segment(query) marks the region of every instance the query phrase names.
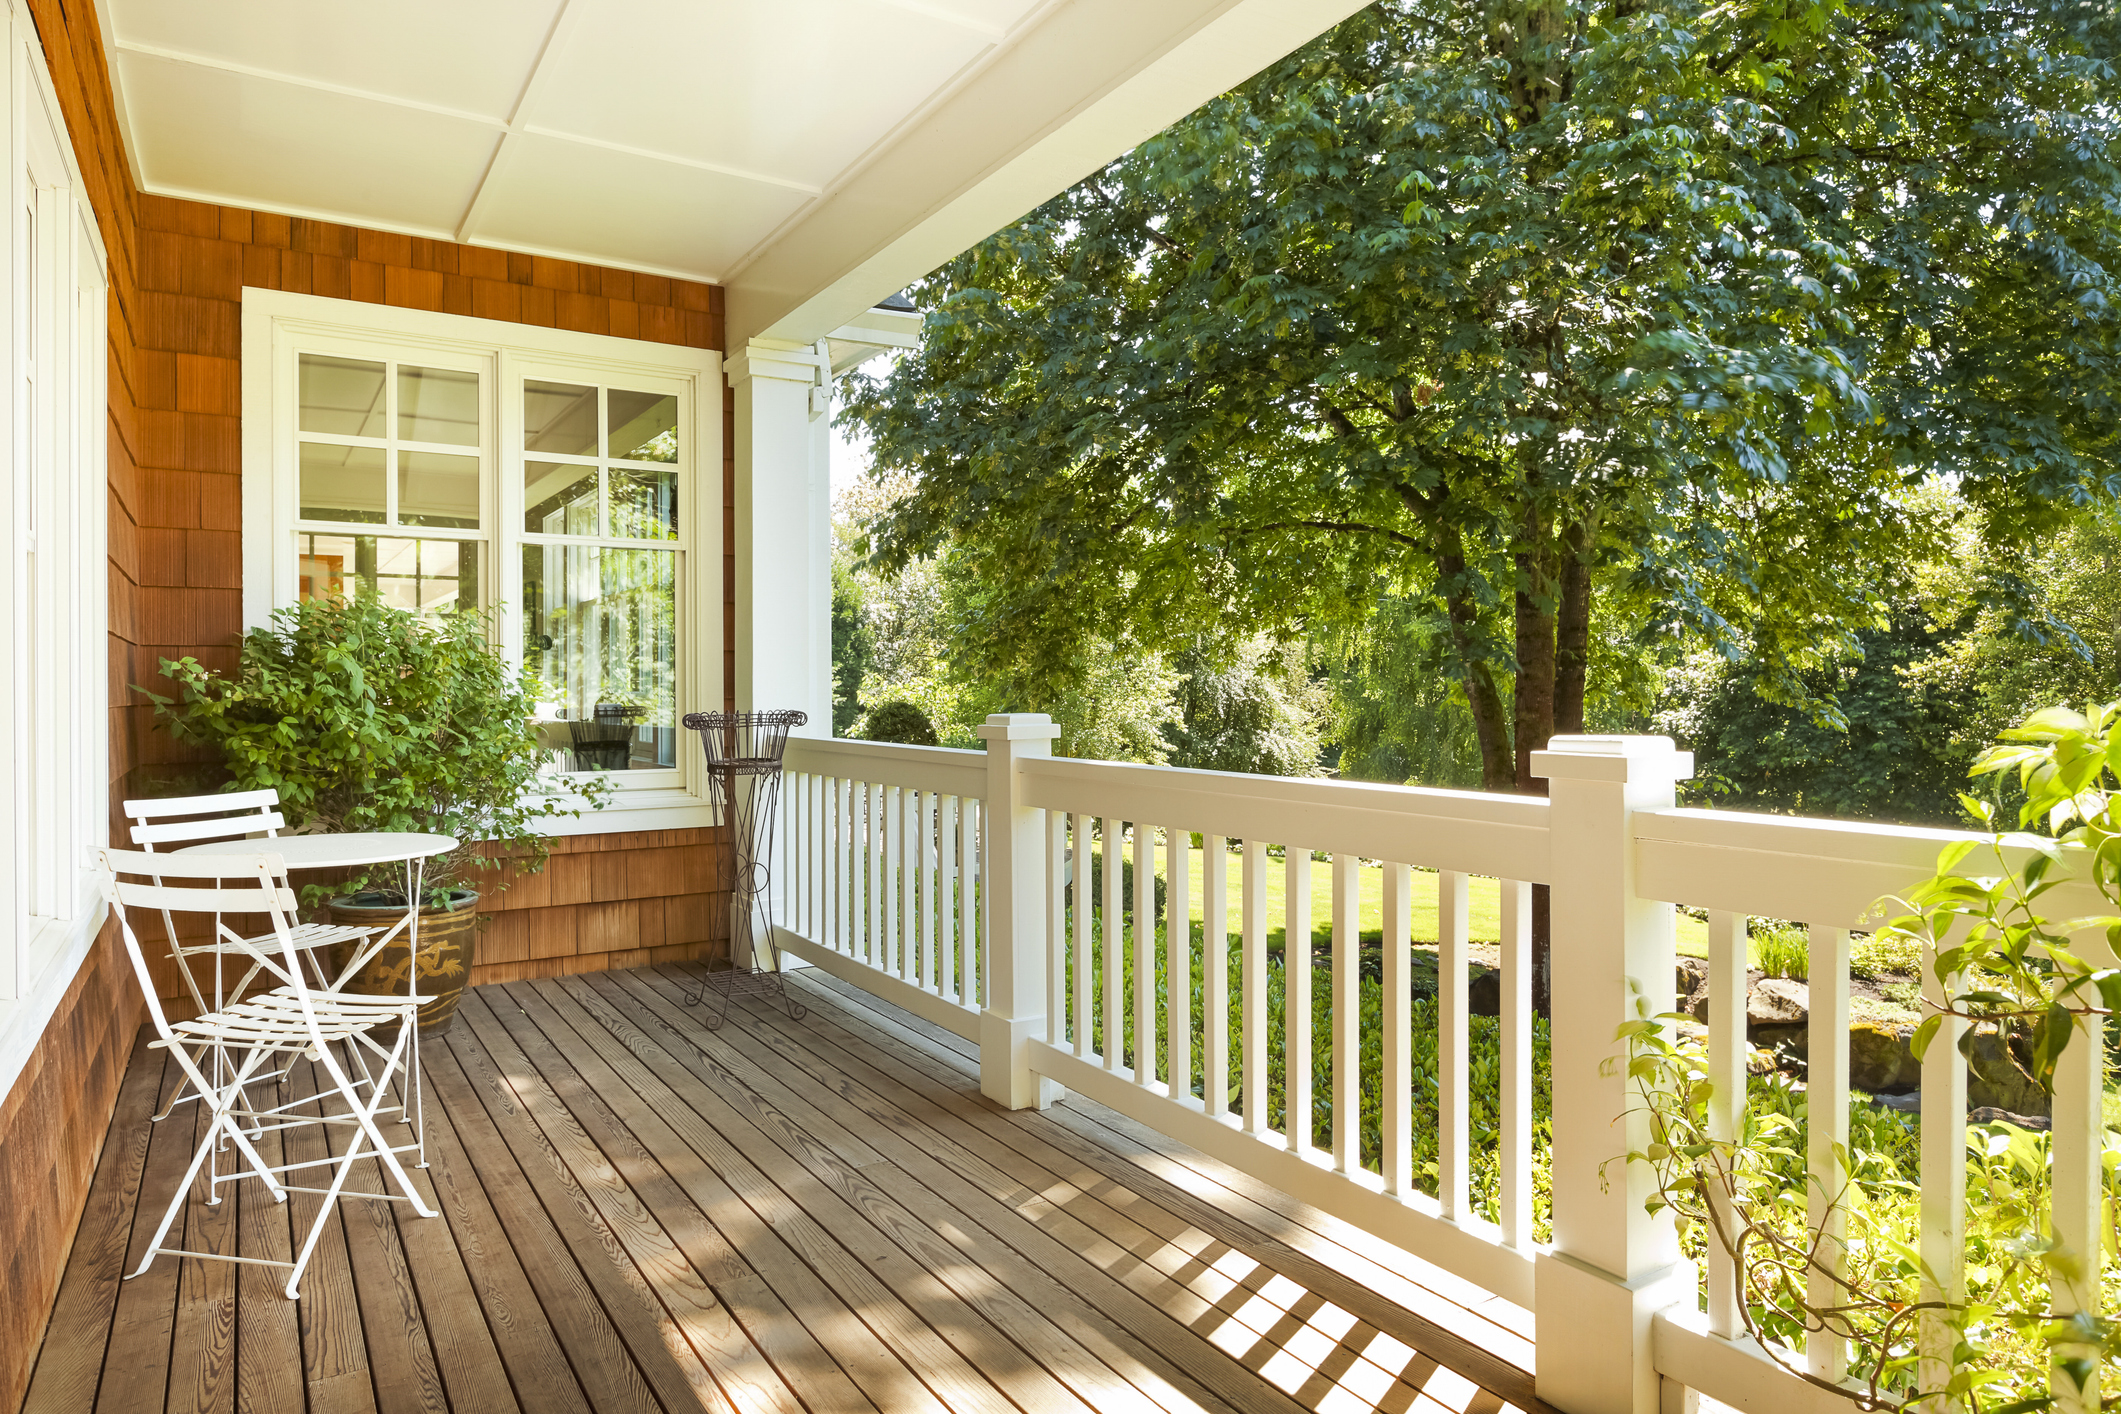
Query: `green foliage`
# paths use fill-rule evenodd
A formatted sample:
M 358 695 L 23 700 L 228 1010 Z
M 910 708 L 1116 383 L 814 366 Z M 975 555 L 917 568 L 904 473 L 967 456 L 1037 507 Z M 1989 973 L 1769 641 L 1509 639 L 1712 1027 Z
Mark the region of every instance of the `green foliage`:
M 1239 639 L 1219 655 L 1208 643 L 1198 643 L 1177 655 L 1172 664 L 1180 677 L 1175 690 L 1176 721 L 1164 728 L 1172 766 L 1284 776 L 1314 775 L 1318 768 L 1327 695 L 1311 680 L 1302 643 L 1276 644 L 1262 635 Z
M 1750 809 L 1918 824 L 1950 824 L 1958 818 L 1956 796 L 1971 756 L 1955 740 L 1964 704 L 1911 678 L 1908 670 L 1948 641 L 1913 610 L 1901 612 L 1888 629 L 1865 629 L 1855 636 L 1857 657 L 1803 675 L 1812 700 L 1838 702 L 1842 717 L 1834 720 L 1766 698 L 1758 672 L 1702 655 L 1667 686 L 1670 707 L 1657 725 L 1697 753 L 1696 789 Z
M 832 564 L 832 595 L 831 620 L 833 680 L 833 736 L 847 737 L 861 713 L 860 696 L 871 657 L 870 633 L 864 617 L 865 599 L 862 583 L 853 570 L 850 554 L 836 549 Z
M 1510 715 L 1531 726 L 1567 674 L 1518 659 L 1518 643 L 1553 645 L 1572 573 L 1602 576 L 1600 612 L 1660 642 L 1690 634 L 1724 657 L 1753 660 L 1760 688 L 1834 720 L 1819 670 L 1856 649 L 1938 533 L 1909 503 L 1910 480 L 1950 477 L 1996 543 L 2018 545 L 2068 507 L 2115 489 L 2115 15 L 2107 5 L 1935 6 L 1920 0 L 1809 1 L 1790 7 L 1557 3 L 1530 11 L 1451 0 L 1373 5 L 938 271 L 922 288 L 926 343 L 848 399 L 884 467 L 918 478 L 873 531 L 884 566 L 949 552 L 987 597 L 952 650 L 995 680 L 1060 683 L 1088 670 L 1097 642 L 1168 651 L 1232 621 L 1277 634 L 1359 623 L 1385 591 L 1422 605 L 1475 721 L 1488 783 L 1509 780 Z
M 162 661 L 163 672 L 179 686 L 177 698 L 153 697 L 157 717 L 180 739 L 213 747 L 227 764 L 230 790 L 276 789 L 291 827 L 334 831 L 417 831 L 455 836 L 463 847 L 428 864 L 424 882 L 436 893 L 507 864 L 524 873 L 542 869 L 550 845 L 542 829 L 553 812 L 572 818 L 606 803 L 613 786 L 601 778 L 570 778 L 563 786 L 541 773 L 545 754 L 531 725 L 537 709 L 536 685 L 508 668 L 489 644 L 487 615 L 477 610 L 419 619 L 366 594 L 350 599 L 306 600 L 244 636 L 237 673 L 226 678 L 191 658 Z
M 1770 926 L 1752 933 L 1749 939 L 1749 951 L 1752 963 L 1767 976 L 1802 981 L 1807 980 L 1809 968 L 1809 937 L 1802 927 Z
M 1339 746 L 1339 773 L 1342 778 L 1477 789 L 1483 778 L 1475 725 L 1462 688 L 1451 671 L 1447 635 L 1420 602 L 1387 595 L 1361 627 L 1340 633 L 1344 648 L 1333 656 L 1328 677 L 1332 693 L 1333 735 Z
M 861 719 L 856 734 L 867 740 L 911 745 L 932 746 L 939 744 L 935 728 L 924 713 L 910 702 L 888 701 L 873 706 Z

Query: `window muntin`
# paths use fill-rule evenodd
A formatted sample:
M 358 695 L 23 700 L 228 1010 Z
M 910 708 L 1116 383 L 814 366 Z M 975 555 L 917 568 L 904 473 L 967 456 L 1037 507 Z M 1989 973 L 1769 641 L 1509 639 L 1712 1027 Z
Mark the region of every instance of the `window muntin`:
M 678 717 L 718 693 L 717 617 L 690 553 L 697 517 L 712 525 L 712 499 L 689 494 L 696 467 L 718 447 L 713 354 L 645 348 L 629 359 L 618 341 L 524 329 L 523 341 L 487 345 L 456 335 L 472 322 L 402 311 L 361 311 L 358 328 L 339 323 L 337 301 L 245 291 L 260 307 L 246 313 L 246 377 L 270 388 L 271 430 L 257 433 L 274 466 L 258 534 L 269 535 L 270 594 L 245 605 L 254 622 L 273 605 L 368 586 L 408 612 L 441 613 L 468 603 L 495 607 L 496 646 L 546 689 L 538 726 L 554 777 L 610 770 L 637 806 L 705 808 L 703 779 L 679 747 Z
M 524 667 L 541 681 L 567 731 L 568 743 L 554 752 L 555 770 L 674 770 L 677 760 L 679 656 L 680 494 L 684 454 L 677 394 L 610 383 L 527 376 L 522 381 L 524 541 L 519 562 Z M 644 540 L 674 548 L 640 548 Z

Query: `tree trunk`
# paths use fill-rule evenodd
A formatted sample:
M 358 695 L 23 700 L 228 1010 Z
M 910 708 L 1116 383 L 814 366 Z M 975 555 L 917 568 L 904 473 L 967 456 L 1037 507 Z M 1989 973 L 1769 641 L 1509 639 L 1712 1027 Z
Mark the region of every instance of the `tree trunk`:
M 1523 547 L 1517 556 L 1518 584 L 1516 600 L 1515 789 L 1521 793 L 1546 795 L 1546 782 L 1531 773 L 1531 753 L 1544 748 L 1554 733 L 1557 701 L 1556 568 L 1537 508 L 1528 511 L 1523 529 Z M 1535 1014 L 1551 1017 L 1551 908 L 1549 887 L 1535 884 L 1532 891 L 1530 991 Z
M 1583 733 L 1588 664 L 1588 643 L 1591 609 L 1588 523 L 1574 520 L 1564 528 L 1559 580 L 1553 728 L 1558 735 Z
M 1474 720 L 1482 761 L 1482 785 L 1485 790 L 1507 790 L 1513 788 L 1516 776 L 1509 725 L 1492 669 L 1486 663 L 1475 642 L 1479 606 L 1465 587 L 1466 566 L 1462 554 L 1448 553 L 1437 557 L 1454 652 L 1461 667 L 1463 685 Z

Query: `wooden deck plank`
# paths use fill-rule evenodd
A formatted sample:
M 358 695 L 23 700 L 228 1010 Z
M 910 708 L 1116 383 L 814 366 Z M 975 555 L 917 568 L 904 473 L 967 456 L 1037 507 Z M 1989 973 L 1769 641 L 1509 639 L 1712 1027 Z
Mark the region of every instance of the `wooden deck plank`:
M 459 1010 L 504 1082 L 513 1089 L 521 1105 L 636 1265 L 646 1282 L 701 1360 L 726 1399 L 745 1414 L 793 1414 L 801 1408 L 800 1400 L 664 1227 L 559 1098 L 552 1085 L 501 1026 L 492 1004 L 512 1005 L 490 992 L 467 1000 Z
M 303 1379 L 312 1414 L 366 1414 L 376 1408 L 376 1398 L 351 1271 L 342 1208 L 330 1214 L 300 1281 L 298 1315 L 303 1351 Z M 322 1125 L 304 1125 L 289 1130 L 282 1136 L 286 1162 L 307 1164 L 328 1159 L 330 1151 Z M 298 1253 L 316 1220 L 322 1200 L 319 1194 L 291 1193 L 288 1202 L 291 1240 Z M 312 1065 L 297 1064 L 288 1080 L 288 1096 L 307 1101 L 301 1113 L 317 1115 L 316 1080 Z M 288 1182 L 311 1187 L 328 1186 L 329 1164 L 293 1170 Z
M 429 1048 L 425 1059 L 431 1085 L 452 1103 L 479 1106 L 508 1145 L 543 1209 L 562 1233 L 649 1386 L 668 1410 L 684 1410 L 692 1405 L 722 1412 L 735 1410 L 649 1280 L 522 1103 L 463 1018 L 475 999 L 468 992 L 447 1042 L 447 1059 L 439 1046 Z
M 1161 1313 L 1145 1302 L 1129 1308 L 1118 1286 L 1091 1277 L 1092 1296 L 1059 1274 L 1088 1278 L 1095 1269 L 1041 1234 L 1039 1255 L 1027 1258 L 1023 1236 L 1021 1219 L 872 1124 L 872 1139 L 890 1162 L 857 1172 L 841 1170 L 801 1143 L 798 1125 L 814 1112 L 831 1113 L 842 1125 L 860 1121 L 827 1087 L 806 1086 L 800 1094 L 754 1063 L 727 1036 L 750 1020 L 742 1008 L 732 1008 L 730 1025 L 704 1041 L 714 1063 L 707 1078 L 794 1158 L 844 1194 L 894 1212 L 900 1238 L 955 1284 L 1044 1364 L 1070 1382 L 1075 1395 L 1108 1408 L 1233 1408 L 1284 1409 L 1272 1390 L 1233 1378 L 1233 1370 L 1196 1341 L 1167 1357 L 1158 1338 Z M 679 986 L 670 978 L 642 972 L 624 979 L 645 1006 L 673 1023 Z M 994 1280 L 968 1283 L 959 1275 L 968 1257 Z M 1216 1379 L 1229 1378 L 1229 1388 L 1217 1389 Z
M 587 1414 L 592 1406 L 573 1370 L 511 1239 L 529 1253 L 536 1250 L 532 1233 L 504 1229 L 495 1212 L 480 1173 L 472 1166 L 445 1105 L 430 1104 L 427 1111 L 429 1175 L 440 1211 L 450 1228 L 451 1250 L 460 1262 L 465 1297 L 476 1303 L 492 1342 L 494 1371 L 507 1381 L 523 1414 Z M 627 1405 L 631 1414 L 644 1414 L 654 1406 L 636 1379 L 631 1386 L 642 1398 Z M 400 1216 L 401 1234 L 424 1221 L 408 1212 Z
M 897 1259 L 897 1249 L 869 1220 L 792 1165 L 780 1165 L 763 1153 L 764 1141 L 683 1068 L 696 1052 L 651 1019 L 648 1027 L 634 1025 L 580 977 L 562 983 L 571 998 L 668 1085 L 670 1119 L 757 1216 L 884 1340 L 949 1408 L 969 1414 L 1004 1414 L 1017 1408 L 942 1335 L 945 1329 L 959 1335 L 977 1318 L 929 1274 Z M 753 1160 L 756 1156 L 777 1170 L 772 1177 Z
M 890 1256 L 913 1260 L 916 1276 L 903 1293 L 940 1314 L 928 1316 L 937 1331 L 1021 1407 L 1043 1414 L 1083 1414 L 1086 1404 L 1055 1369 L 1082 1369 L 1082 1378 L 1095 1378 L 1080 1355 L 1055 1344 L 1056 1328 L 1038 1311 L 984 1273 L 975 1275 L 939 1235 L 884 1186 L 889 1163 L 852 1169 L 749 1083 L 734 1083 L 728 1069 L 728 1050 L 675 1000 L 660 1014 L 661 996 L 617 997 L 622 1008 L 630 1005 L 634 1022 L 659 1022 L 684 1050 L 669 1053 L 705 1086 L 686 1096 L 719 1126 L 740 1126 L 746 1151 L 779 1183 L 793 1183 L 799 1171 L 862 1216 L 896 1250 Z M 1124 1391 L 1113 1389 L 1114 1399 L 1127 1399 Z
M 240 1414 L 303 1409 L 301 1338 L 298 1305 L 284 1297 L 286 1269 L 243 1264 L 236 1267 L 237 1340 L 236 1407 Z M 291 1203 L 274 1203 L 259 1183 L 242 1185 L 237 1251 L 243 1256 L 283 1262 L 292 1261 Z M 284 1134 L 271 1131 L 256 1141 L 259 1152 L 269 1166 L 284 1162 Z
M 1453 1346 L 1508 1341 L 1511 1315 L 1442 1273 L 1395 1269 L 1352 1229 L 1101 1107 L 1072 1099 L 1048 1113 L 1001 1111 L 978 1094 L 976 1047 L 839 981 L 793 980 L 811 1015 L 794 1021 L 762 998 L 738 1002 L 719 1033 L 680 1002 L 691 976 L 649 969 L 475 988 L 452 1036 L 428 1049 L 431 1170 L 413 1172 L 443 1221 L 415 1217 L 406 1205 L 350 1198 L 330 1218 L 298 1303 L 283 1298 L 283 1270 L 167 1258 L 123 1284 L 192 1153 L 197 1107 L 160 1126 L 146 1121 L 175 1078 L 163 1052 L 135 1049 L 32 1381 L 25 1414 L 98 1409 L 224 1414 L 431 1411 L 459 1414 L 799 1414 L 1171 1414 L 1375 1409 L 1397 1414 L 1544 1414 L 1525 1371 Z M 283 1259 L 306 1234 L 316 1195 L 277 1205 L 252 1181 L 185 1207 L 182 1245 Z M 262 1142 L 268 1161 L 319 1158 L 351 1134 L 314 1125 Z M 298 1065 L 287 1098 L 314 1096 L 314 1067 Z M 358 1164 L 352 1187 L 382 1190 L 373 1159 Z M 290 1180 L 321 1187 L 330 1169 L 313 1167 Z
M 698 1203 L 670 1170 L 683 1166 L 686 1147 L 525 983 L 503 987 L 503 995 L 518 1006 L 490 1005 L 489 1009 L 561 1102 L 738 1323 L 744 1336 L 773 1366 L 802 1404 L 812 1409 L 874 1410 L 875 1406 L 815 1336 L 811 1322 L 830 1327 L 835 1311 L 805 1311 L 803 1320 L 707 1217 L 720 1193 Z
M 1104 1107 L 1072 1099 L 1046 1112 L 1021 1112 L 1019 1124 L 979 1104 L 956 1106 L 960 1117 L 1024 1155 L 1054 1180 L 1084 1188 L 1090 1174 L 1112 1185 L 1104 1210 L 1147 1225 L 1168 1242 L 1190 1227 L 1282 1272 L 1294 1281 L 1346 1307 L 1360 1319 L 1529 1411 L 1539 1409 L 1529 1370 L 1508 1356 L 1531 1349 L 1520 1334 L 1399 1275 L 1354 1246 L 1323 1235 L 1283 1211 L 1295 1201 L 1219 1162 L 1185 1151 Z M 824 1016 L 876 1034 L 886 1044 L 861 1053 L 889 1068 L 904 1066 L 899 1077 L 943 1105 L 952 1099 L 935 1081 L 958 1071 L 956 1051 L 940 1035 L 926 1046 L 914 1030 L 918 1019 L 847 997 L 834 985 L 822 1000 Z
M 678 1391 L 691 1403 L 683 1377 L 659 1346 L 654 1351 L 658 1367 L 668 1367 L 666 1379 L 651 1380 L 637 1364 L 625 1338 L 601 1300 L 597 1284 L 576 1258 L 574 1228 L 564 1232 L 554 1223 L 507 1143 L 466 1088 L 440 1100 L 436 1086 L 455 1065 L 443 1046 L 430 1047 L 427 1069 L 431 1109 L 450 1121 L 430 1144 L 463 1159 L 476 1177 L 492 1218 L 491 1237 L 482 1231 L 477 1246 L 460 1236 L 460 1251 L 503 1249 L 519 1265 L 540 1319 L 546 1321 L 591 1408 L 602 1414 L 647 1414 L 665 1408 L 650 1385 Z M 503 1296 L 514 1294 L 497 1250 L 491 1263 L 476 1266 Z M 541 1363 L 516 1371 L 526 1409 L 530 1403 L 529 1381 L 545 1366 Z M 520 1323 L 510 1313 L 496 1324 L 534 1329 L 527 1315 Z M 467 1212 L 476 1219 L 484 1216 L 467 1185 Z
M 157 1414 L 166 1407 L 181 1259 L 164 1256 L 157 1259 L 145 1272 L 124 1282 L 119 1291 L 110 1334 L 110 1349 L 117 1357 L 107 1361 L 94 1406 L 98 1414 Z M 153 1124 L 148 1160 L 120 1272 L 128 1275 L 137 1270 L 169 1203 L 193 1156 L 201 1106 L 195 1102 L 182 1104 L 159 1124 Z M 186 1220 L 181 1215 L 170 1230 L 181 1238 Z
M 174 1090 L 177 1072 L 160 1050 L 149 1050 L 145 1031 L 135 1044 L 111 1124 L 26 1395 L 21 1414 L 74 1414 L 93 1407 L 102 1375 L 124 1267 L 155 1126 L 146 1122 Z

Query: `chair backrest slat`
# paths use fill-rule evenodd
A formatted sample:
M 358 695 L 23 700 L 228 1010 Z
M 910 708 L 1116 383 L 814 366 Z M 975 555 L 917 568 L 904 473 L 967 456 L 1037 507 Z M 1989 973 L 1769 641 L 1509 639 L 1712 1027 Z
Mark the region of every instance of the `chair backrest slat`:
M 100 851 L 108 867 L 118 875 L 146 877 L 164 881 L 175 879 L 240 880 L 255 881 L 254 888 L 285 874 L 285 863 L 270 848 L 271 841 L 259 841 L 256 852 L 232 853 L 161 853 L 110 848 Z
M 261 832 L 275 832 L 285 827 L 285 820 L 278 812 L 265 812 L 218 819 L 180 821 L 160 824 L 135 826 L 131 831 L 132 843 L 146 845 L 242 837 Z
M 223 888 L 189 887 L 131 883 L 121 880 L 115 886 L 119 900 L 126 906 L 191 913 L 267 913 L 275 911 L 293 914 L 299 907 L 292 889 L 265 889 L 255 885 Z
M 152 849 L 157 843 L 242 838 L 261 832 L 272 836 L 285 826 L 276 789 L 233 793 L 126 801 L 125 814 L 135 822 L 130 832 L 131 842 Z M 188 816 L 204 816 L 210 818 L 178 819 Z
M 127 818 L 138 820 L 173 816 L 221 813 L 262 807 L 275 808 L 279 805 L 277 790 L 269 788 L 253 791 L 124 801 L 123 812 Z

